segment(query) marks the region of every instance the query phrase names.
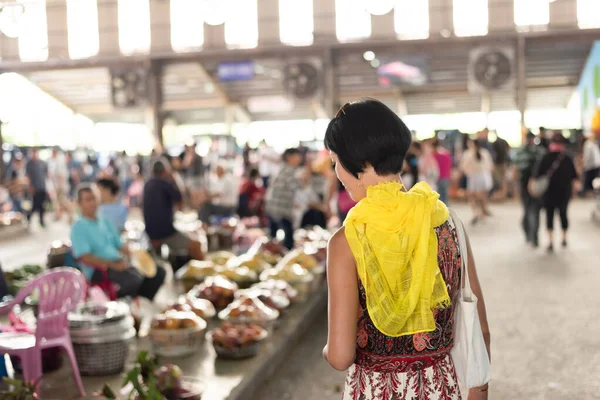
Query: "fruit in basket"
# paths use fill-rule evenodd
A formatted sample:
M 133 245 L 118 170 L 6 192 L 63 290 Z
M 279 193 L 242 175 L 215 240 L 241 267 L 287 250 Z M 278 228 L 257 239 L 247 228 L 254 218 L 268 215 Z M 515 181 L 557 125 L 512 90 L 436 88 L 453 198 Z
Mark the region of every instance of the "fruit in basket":
M 254 282 L 258 281 L 258 276 L 256 272 L 246 267 L 240 267 L 238 268 L 224 268 L 220 273 L 220 274 L 233 281 L 237 283 Z
M 264 325 L 276 320 L 279 316 L 279 312 L 276 310 L 265 305 L 261 300 L 256 297 L 241 297 L 232 303 L 225 309 L 219 313 L 219 318 L 223 320 L 229 320 L 247 323 L 254 323 Z
M 151 325 L 151 329 L 166 329 L 166 323 L 167 319 L 166 315 L 162 314 L 158 315 L 156 315 L 152 320 Z
M 178 271 L 177 270 L 176 278 L 180 280 L 183 279 L 189 279 L 202 280 L 209 276 L 217 274 L 216 270 L 215 265 L 212 261 L 205 261 L 191 260 Z
M 164 324 L 164 329 L 170 330 L 179 329 L 181 326 L 181 320 L 177 318 L 167 316 L 167 317 Z
M 319 266 L 319 262 L 313 254 L 308 254 L 303 251 L 299 250 L 294 250 L 287 255 L 287 256 L 283 258 L 281 263 L 283 263 L 286 265 L 298 264 L 306 269 L 311 270 Z M 316 250 L 313 252 L 316 253 Z
M 204 319 L 208 319 L 212 318 L 216 315 L 216 311 L 214 306 L 209 300 L 182 296 L 180 300 L 186 301 L 188 305 L 190 305 L 191 310 L 198 316 Z
M 288 298 L 290 302 L 294 302 L 298 295 L 298 291 L 292 286 L 288 282 L 281 280 L 270 279 L 253 285 L 251 289 L 257 289 L 278 290 Z
M 190 311 L 184 312 L 170 310 L 163 314 L 156 315 L 151 322 L 151 330 L 173 330 L 191 328 L 196 328 L 201 326 L 206 323 L 200 319 L 197 315 Z
M 232 258 L 235 258 L 235 254 L 225 251 L 220 251 L 213 254 L 208 257 L 210 261 L 211 261 L 216 265 L 224 265 L 228 263 Z
M 189 312 L 193 311 L 191 305 L 185 302 L 177 302 L 173 304 L 169 306 L 168 306 L 165 312 L 173 311 L 178 312 Z
M 252 271 L 259 273 L 271 267 L 259 254 L 254 254 L 248 253 L 230 260 L 226 267 L 231 268 L 240 268 L 245 267 Z
M 203 283 L 196 286 L 187 294 L 192 299 L 199 298 L 208 300 L 218 309 L 223 309 L 233 301 L 235 292 L 238 290 L 238 285 L 221 275 L 207 278 Z
M 312 276 L 308 270 L 298 264 L 289 264 L 285 265 L 280 265 L 279 267 L 266 271 L 261 274 L 261 280 L 266 280 L 270 279 L 283 280 L 287 282 L 295 282 L 307 280 L 311 280 Z
M 171 391 L 178 390 L 181 386 L 181 379 L 183 375 L 182 369 L 176 365 L 171 364 L 167 364 L 162 366 L 155 371 L 154 375 L 157 381 L 157 386 L 161 393 L 166 394 Z
M 271 265 L 275 265 L 281 260 L 281 256 L 277 254 L 275 254 L 265 250 L 264 252 L 259 253 L 263 260 L 269 264 Z
M 251 345 L 260 341 L 266 337 L 267 333 L 263 328 L 255 324 L 232 324 L 228 322 L 224 322 L 220 327 L 213 330 L 210 334 L 214 345 L 228 349 L 242 348 Z

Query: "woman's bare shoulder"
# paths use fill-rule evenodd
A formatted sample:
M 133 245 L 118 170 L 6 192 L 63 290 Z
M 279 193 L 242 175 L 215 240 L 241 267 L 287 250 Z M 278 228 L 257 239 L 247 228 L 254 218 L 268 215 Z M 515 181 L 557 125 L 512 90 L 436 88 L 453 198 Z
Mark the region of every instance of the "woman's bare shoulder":
M 345 227 L 341 227 L 333 234 L 329 241 L 328 246 L 328 261 L 334 258 L 338 260 L 349 260 L 353 261 L 353 255 L 345 235 Z

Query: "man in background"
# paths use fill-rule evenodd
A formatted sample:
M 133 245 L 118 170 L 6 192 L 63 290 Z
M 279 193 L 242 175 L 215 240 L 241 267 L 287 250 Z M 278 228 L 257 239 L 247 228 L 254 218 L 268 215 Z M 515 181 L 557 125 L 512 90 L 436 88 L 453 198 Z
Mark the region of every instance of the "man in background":
M 296 171 L 302 160 L 302 154 L 297 148 L 292 148 L 285 151 L 283 157 L 284 166 L 268 188 L 266 199 L 266 211 L 270 221 L 270 228 L 272 237 L 276 237 L 278 230 L 282 229 L 285 234 L 284 245 L 289 249 L 294 248 L 294 228 L 293 224 L 294 218 L 294 200 L 296 193 L 301 186 L 299 181 L 296 176 Z
M 239 189 L 234 180 L 233 176 L 227 171 L 224 165 L 220 164 L 216 166 L 214 175 L 211 175 L 208 187 L 207 200 L 205 204 L 201 207 L 199 214 L 199 219 L 204 223 L 209 223 L 212 216 L 227 217 L 233 215 L 237 208 L 239 197 Z
M 70 223 L 72 222 L 72 208 L 68 199 L 69 185 L 69 171 L 66 158 L 59 150 L 58 148 L 53 148 L 51 157 L 48 161 L 47 170 L 48 168 L 48 177 L 54 188 L 55 196 L 55 216 L 56 220 L 60 220 L 64 211 L 66 212 Z
M 188 255 L 193 259 L 202 260 L 204 256 L 200 242 L 193 240 L 184 233 L 177 231 L 174 225 L 174 217 L 175 209 L 181 210 L 183 206 L 182 201 L 182 196 L 180 192 L 173 181 L 169 168 L 169 162 L 163 158 L 155 162 L 152 167 L 152 178 L 145 184 L 143 192 L 143 212 L 146 232 L 152 241 L 158 241 L 167 245 L 172 252 L 187 251 Z
M 534 247 L 538 247 L 538 236 L 540 213 L 542 206 L 541 199 L 534 198 L 529 194 L 527 186 L 532 176 L 534 169 L 545 153 L 544 147 L 536 144 L 536 136 L 529 131 L 526 136 L 526 142 L 522 148 L 518 150 L 515 156 L 515 163 L 519 176 L 519 186 L 523 208 L 522 227 L 526 237 L 526 241 Z
M 507 182 L 506 176 L 510 158 L 509 154 L 510 150 L 510 146 L 506 140 L 497 135 L 496 140 L 492 145 L 494 160 L 494 172 L 497 188 L 498 198 L 504 200 L 507 195 Z
M 47 167 L 45 163 L 39 159 L 38 149 L 31 149 L 31 157 L 26 166 L 26 174 L 29 181 L 29 190 L 32 196 L 32 206 L 27 216 L 28 222 L 30 222 L 34 213 L 39 213 L 40 226 L 43 228 L 45 227 L 44 215 L 45 211 L 45 205 L 47 198 L 46 178 L 47 174 Z

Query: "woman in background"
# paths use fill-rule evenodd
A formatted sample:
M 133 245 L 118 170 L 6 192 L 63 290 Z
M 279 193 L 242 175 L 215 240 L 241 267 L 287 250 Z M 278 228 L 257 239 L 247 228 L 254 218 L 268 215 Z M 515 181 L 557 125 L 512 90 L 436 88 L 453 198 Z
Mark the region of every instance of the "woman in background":
M 120 202 L 119 197 L 120 186 L 112 179 L 105 178 L 97 180 L 97 184 L 100 194 L 100 206 L 98 212 L 100 216 L 113 223 L 119 231 L 123 231 L 125 226 L 129 211 L 127 207 Z
M 419 181 L 424 181 L 435 191 L 437 191 L 437 187 L 440 174 L 440 169 L 434 153 L 435 149 L 432 144 L 432 140 L 426 140 L 422 142 L 421 149 L 421 155 L 418 160 L 419 176 Z
M 471 207 L 473 211 L 473 218 L 471 222 L 473 225 L 480 221 L 483 217 L 491 215 L 487 206 L 489 192 L 492 188 L 493 184 L 492 172 L 494 167 L 492 157 L 488 150 L 482 147 L 480 140 L 469 140 L 468 145 L 468 149 L 463 153 L 460 166 L 461 171 L 467 176 L 467 193 Z
M 562 234 L 562 247 L 567 247 L 567 232 L 569 224 L 568 217 L 568 206 L 572 195 L 574 183 L 578 178 L 573 160 L 565 152 L 565 144 L 566 140 L 559 132 L 552 137 L 549 146 L 549 151 L 541 160 L 534 172 L 532 178 L 538 178 L 544 176 L 550 176 L 548 189 L 543 197 L 543 203 L 546 210 L 546 218 L 549 242 L 547 249 L 549 253 L 553 251 L 553 238 L 554 216 L 556 210 L 558 210 L 561 222 Z

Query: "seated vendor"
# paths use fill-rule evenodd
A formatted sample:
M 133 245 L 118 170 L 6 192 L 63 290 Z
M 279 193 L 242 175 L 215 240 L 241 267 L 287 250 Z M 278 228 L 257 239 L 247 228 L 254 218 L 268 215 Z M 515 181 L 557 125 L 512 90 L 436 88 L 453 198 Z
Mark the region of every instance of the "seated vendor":
M 71 236 L 72 248 L 74 256 L 77 260 L 83 273 L 90 282 L 94 283 L 103 281 L 102 268 L 107 270 L 109 280 L 118 285 L 118 297 L 132 296 L 142 296 L 152 301 L 165 280 L 165 270 L 157 266 L 157 274 L 152 278 L 145 278 L 126 261 L 130 250 L 122 243 L 116 227 L 109 221 L 97 215 L 98 209 L 98 203 L 96 195 L 90 186 L 85 185 L 78 188 L 76 197 L 81 214 L 79 219 L 72 225 Z
M 167 160 L 159 160 L 154 163 L 152 169 L 153 177 L 144 185 L 143 202 L 143 212 L 146 232 L 149 238 L 153 241 L 158 241 L 167 245 L 171 251 L 177 252 L 186 251 L 191 259 L 202 260 L 203 256 L 202 247 L 200 242 L 192 239 L 185 234 L 176 230 L 174 226 L 174 218 L 175 208 L 182 209 L 182 194 L 177 188 L 172 178 Z

